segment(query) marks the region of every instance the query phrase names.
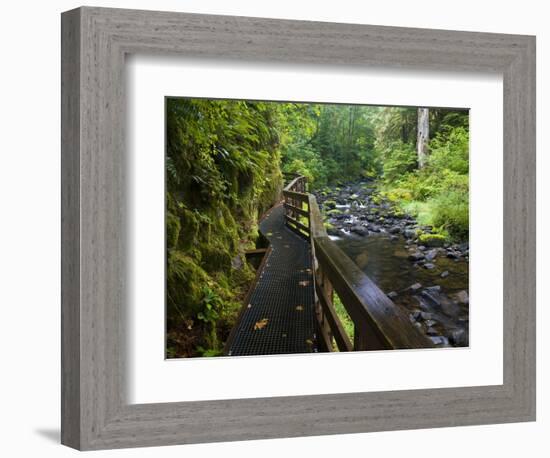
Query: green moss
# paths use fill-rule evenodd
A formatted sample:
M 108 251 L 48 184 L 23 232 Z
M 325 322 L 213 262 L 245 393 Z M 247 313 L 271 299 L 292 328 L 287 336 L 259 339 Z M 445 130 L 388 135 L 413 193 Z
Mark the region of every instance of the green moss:
M 374 194 L 371 198 L 371 202 L 377 205 L 381 203 L 382 201 L 382 196 L 379 194 Z
M 331 216 L 338 215 L 344 213 L 339 209 L 332 209 L 327 211 L 326 210 L 326 215 Z
M 255 273 L 244 258 L 244 250 L 255 247 L 258 236 L 258 217 L 278 201 L 282 186 L 280 160 L 277 105 L 258 102 L 222 101 L 195 99 L 167 99 L 167 183 L 166 206 L 167 276 L 167 331 L 173 338 L 166 354 L 173 356 L 184 356 L 200 354 L 218 354 L 238 313 L 244 296 Z
M 172 310 L 176 311 L 179 316 L 185 318 L 195 316 L 200 310 L 200 305 L 203 297 L 202 290 L 203 285 L 207 285 L 212 284 L 211 278 L 200 266 L 196 260 L 181 251 L 172 249 L 168 251 L 167 266 L 167 291 L 169 312 Z M 185 289 L 178 286 L 182 284 L 186 285 Z
M 443 246 L 446 240 L 445 236 L 441 234 L 421 234 L 419 237 L 419 243 L 426 246 L 431 247 L 438 247 Z
M 166 227 L 167 247 L 175 247 L 177 244 L 181 228 L 181 224 L 179 218 L 175 215 L 169 211 L 166 214 Z
M 333 209 L 335 208 L 337 204 L 336 201 L 332 200 L 327 200 L 323 202 L 323 207 L 327 209 Z

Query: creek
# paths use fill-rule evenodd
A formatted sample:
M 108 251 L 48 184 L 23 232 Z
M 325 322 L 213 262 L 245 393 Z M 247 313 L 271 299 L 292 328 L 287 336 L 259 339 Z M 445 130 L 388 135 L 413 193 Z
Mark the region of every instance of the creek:
M 463 347 L 469 345 L 469 298 L 468 294 L 469 276 L 469 247 L 467 242 L 451 243 L 434 236 L 431 227 L 421 225 L 410 215 L 405 214 L 379 194 L 375 181 L 348 184 L 314 193 L 325 216 L 328 234 L 335 242 L 379 287 L 396 304 L 407 312 L 412 323 L 428 336 L 438 346 L 456 346 Z

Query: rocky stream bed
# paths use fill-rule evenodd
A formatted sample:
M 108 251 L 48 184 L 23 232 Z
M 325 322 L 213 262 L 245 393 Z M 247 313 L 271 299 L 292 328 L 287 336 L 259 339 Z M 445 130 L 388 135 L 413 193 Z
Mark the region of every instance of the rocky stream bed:
M 412 323 L 420 329 L 438 346 L 464 347 L 469 345 L 469 314 L 468 273 L 469 243 L 449 243 L 437 234 L 432 233 L 432 227 L 419 225 L 415 218 L 401 211 L 379 193 L 375 181 L 349 184 L 314 192 L 325 218 L 328 233 L 343 251 L 399 306 L 406 310 Z

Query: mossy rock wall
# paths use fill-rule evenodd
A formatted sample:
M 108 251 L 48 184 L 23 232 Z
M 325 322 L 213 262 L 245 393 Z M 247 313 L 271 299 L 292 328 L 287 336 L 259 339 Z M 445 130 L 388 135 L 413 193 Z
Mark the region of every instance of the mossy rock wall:
M 278 141 L 274 128 L 276 120 L 268 104 L 234 101 L 168 99 L 167 104 L 167 153 L 166 234 L 167 256 L 167 321 L 169 356 L 188 356 L 219 351 L 240 307 L 242 298 L 255 274 L 244 258 L 244 250 L 254 247 L 258 236 L 258 218 L 279 199 L 282 187 Z M 185 334 L 192 336 L 191 350 L 178 349 L 177 341 L 187 341 L 191 338 Z

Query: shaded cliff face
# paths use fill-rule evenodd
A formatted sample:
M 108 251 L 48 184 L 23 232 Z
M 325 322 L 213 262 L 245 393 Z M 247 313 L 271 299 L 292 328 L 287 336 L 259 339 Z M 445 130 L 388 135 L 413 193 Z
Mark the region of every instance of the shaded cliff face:
M 258 217 L 275 203 L 282 187 L 276 113 L 269 104 L 235 101 L 220 101 L 191 99 L 168 99 L 166 106 L 167 127 L 166 176 L 167 318 L 168 357 L 200 355 L 203 349 L 216 352 L 231 327 L 253 272 L 244 260 L 244 249 L 253 248 L 257 237 Z

